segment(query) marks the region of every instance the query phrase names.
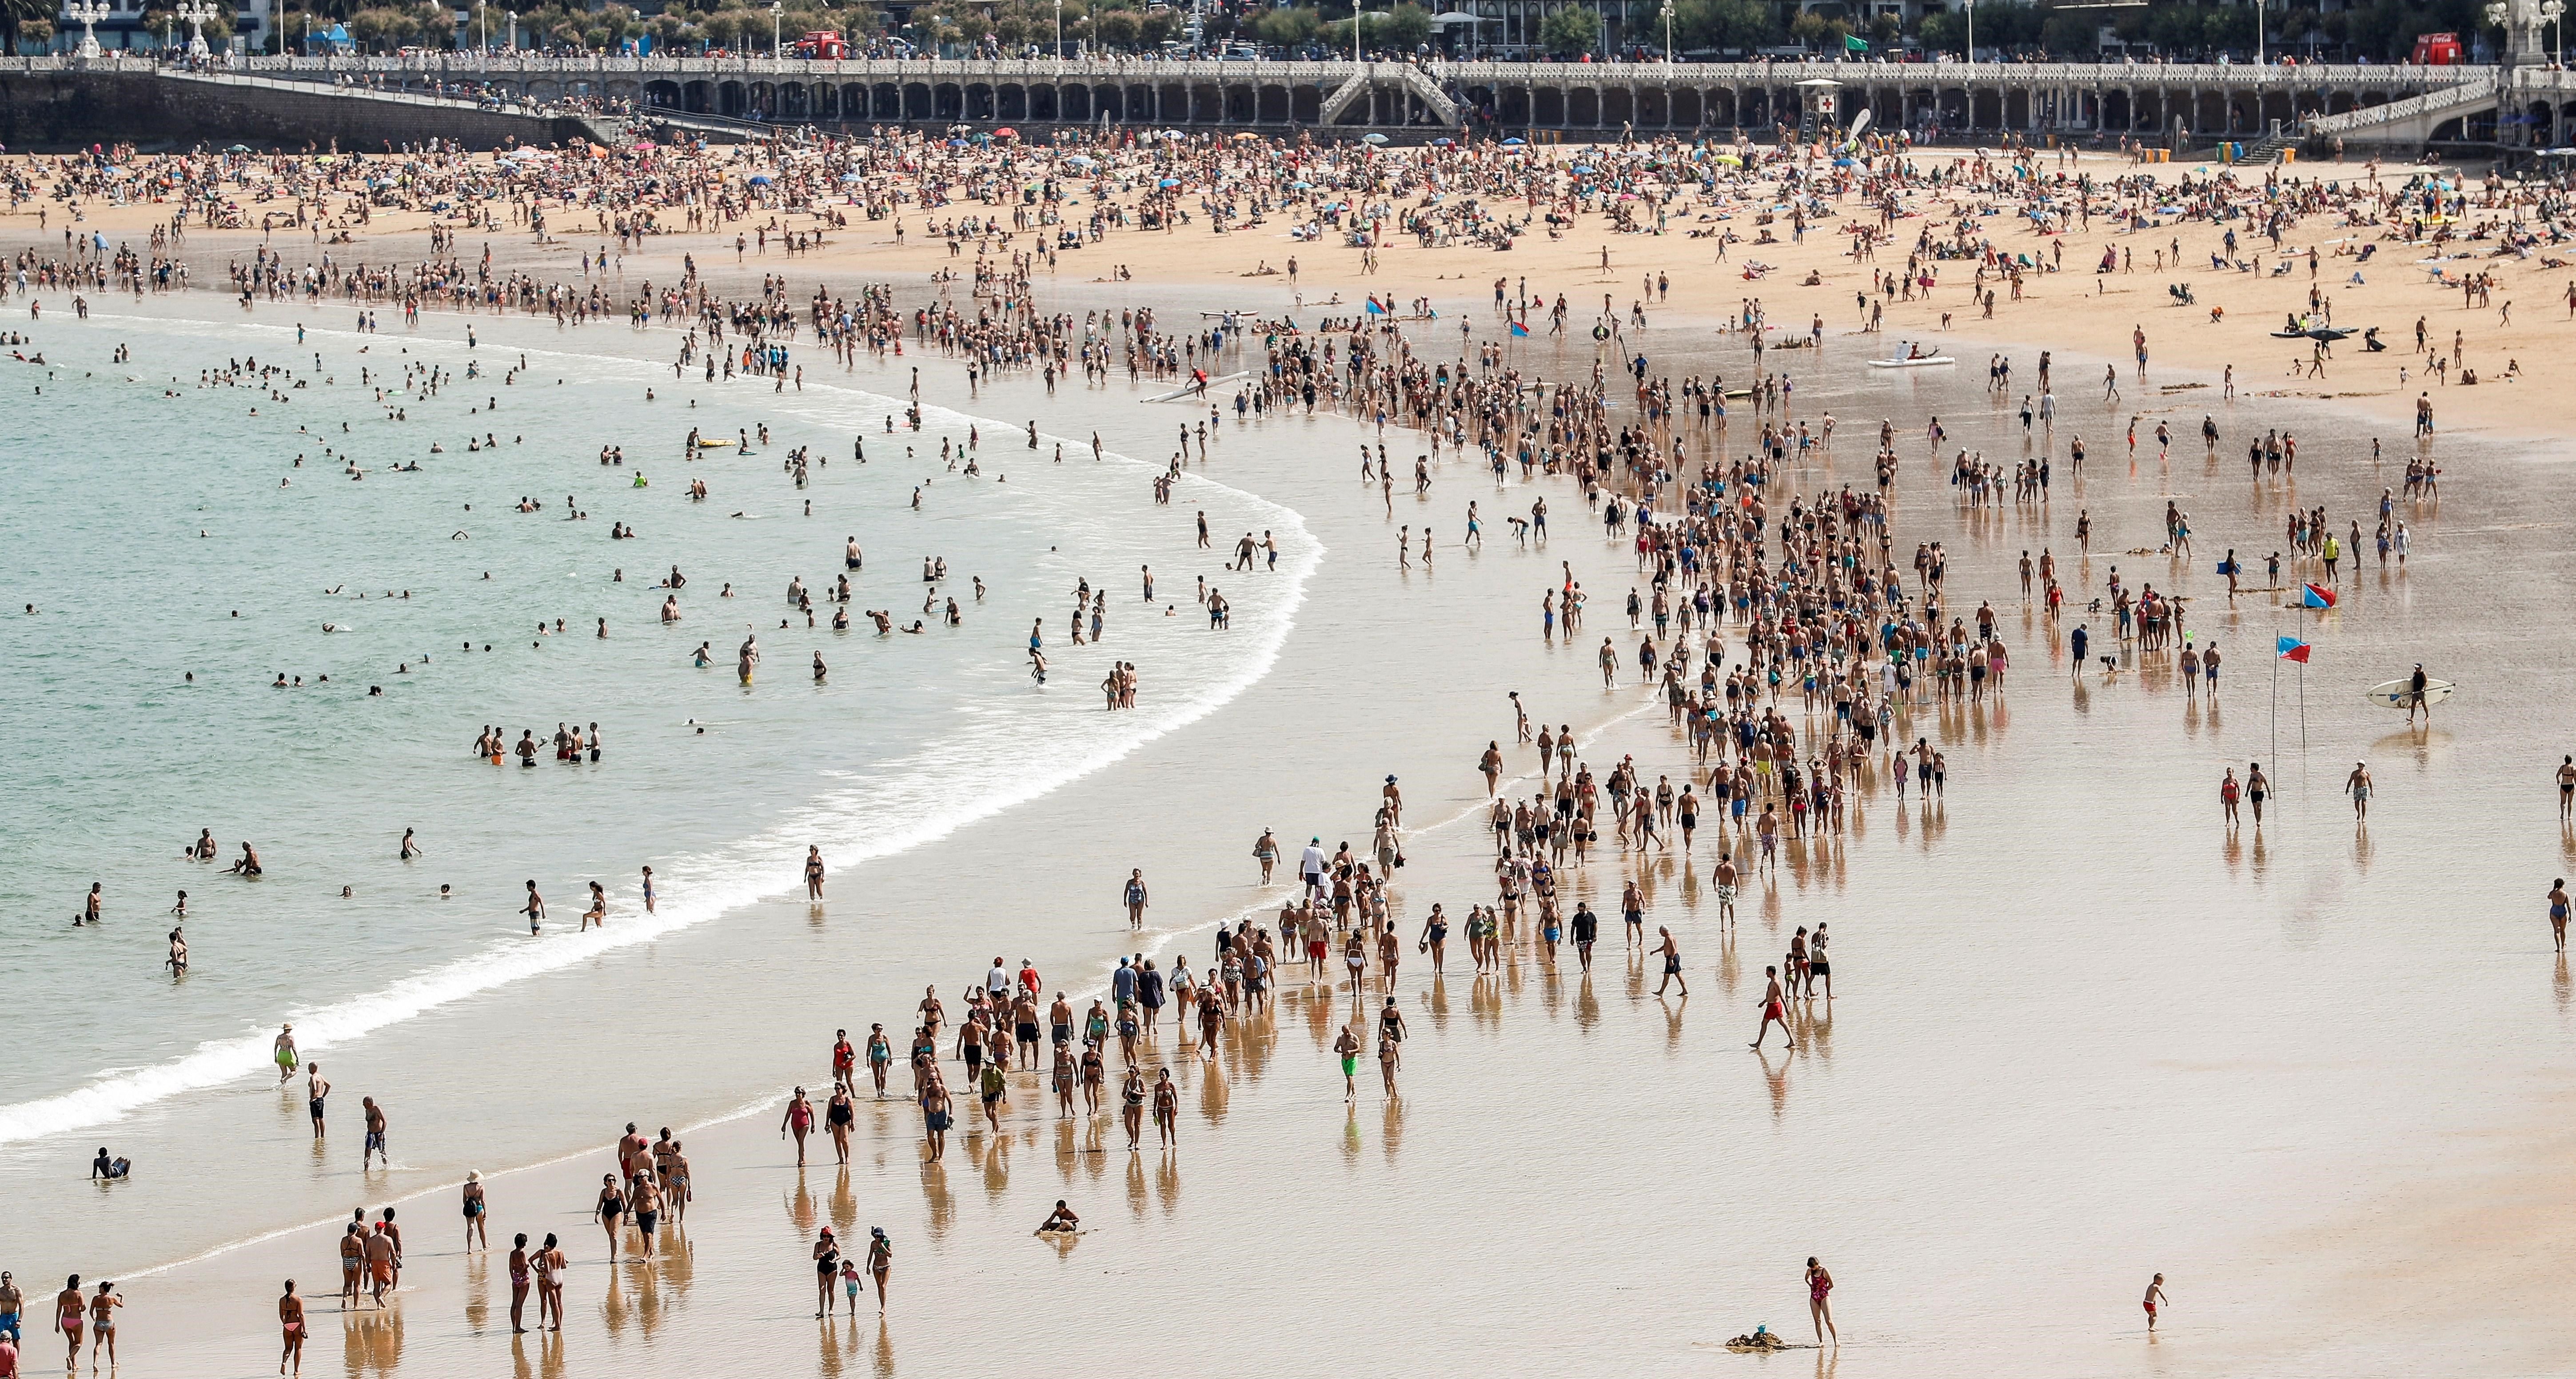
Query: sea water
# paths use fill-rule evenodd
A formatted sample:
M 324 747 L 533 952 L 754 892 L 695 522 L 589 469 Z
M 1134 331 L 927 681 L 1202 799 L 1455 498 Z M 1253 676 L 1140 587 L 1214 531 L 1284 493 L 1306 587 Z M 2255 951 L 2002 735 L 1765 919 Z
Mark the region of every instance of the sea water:
M 1 623 L 18 781 L 0 797 L 10 1057 L 0 1060 L 0 1172 L 31 1186 L 103 1143 L 159 1167 L 230 1144 L 223 1103 L 257 1089 L 280 1023 L 337 1084 L 331 1116 L 354 1139 L 362 1085 L 330 1072 L 370 1036 L 713 920 L 744 901 L 794 887 L 809 843 L 837 876 L 1050 789 L 1220 705 L 1267 668 L 1319 553 L 1291 510 L 1190 475 L 1174 500 L 1283 540 L 1280 576 L 1231 590 L 1235 634 L 1212 637 L 1178 575 L 1160 592 L 1192 615 L 1148 618 L 1134 588 L 1156 552 L 1131 521 L 1154 466 L 1051 434 L 1033 451 L 1023 430 L 925 396 L 923 430 L 902 423 L 903 400 L 848 386 L 673 377 L 677 332 L 551 329 L 433 317 L 419 332 L 356 334 L 342 312 L 216 321 L 106 310 L 36 332 L 48 363 L 14 367 L 22 426 L 0 533 L 31 614 Z M 397 1146 L 543 1111 L 469 1085 L 443 1104 L 410 1090 Z M 535 769 L 477 761 L 471 747 L 485 725 L 544 743 Z M 1107 713 L 1098 683 L 1117 659 L 1150 667 L 1139 709 Z M 831 632 L 829 592 L 852 536 L 864 550 L 847 633 Z M 1083 580 L 1112 605 L 1100 645 L 1074 647 L 1069 616 Z M 615 1052 L 625 995 L 603 990 L 598 1009 L 553 1009 Z M 555 727 L 598 725 L 598 762 L 556 762 Z M 183 886 L 191 971 L 156 973 Z M 232 361 L 293 370 L 291 381 L 199 384 Z M 1025 661 L 1032 620 L 1042 620 L 1051 683 L 1039 687 Z M 580 933 L 590 880 L 606 885 L 610 924 Z M 104 883 L 105 924 L 71 925 L 91 881 Z M 550 906 L 541 936 L 518 914 L 531 879 Z M 737 681 L 734 650 L 750 634 L 762 650 L 753 684 Z M 217 863 L 176 863 L 202 827 L 214 830 Z M 46 1229 L 45 1194 L 13 1190 L 31 1233 Z M 257 881 L 223 874 L 246 840 L 265 864 Z M 658 621 L 673 568 L 687 576 L 678 623 Z M 528 1027 L 505 1018 L 477 1036 L 506 1051 Z M 406 364 L 442 370 L 437 394 L 404 383 Z M 815 600 L 815 628 L 786 599 L 797 575 Z M 878 637 L 866 608 L 926 630 Z M 803 489 L 781 467 L 798 445 L 812 448 Z M 690 428 L 753 447 L 688 450 Z M 652 866 L 657 912 L 643 913 L 638 877 Z M 924 558 L 945 560 L 947 579 L 924 583 Z M 397 860 L 406 827 L 425 855 Z

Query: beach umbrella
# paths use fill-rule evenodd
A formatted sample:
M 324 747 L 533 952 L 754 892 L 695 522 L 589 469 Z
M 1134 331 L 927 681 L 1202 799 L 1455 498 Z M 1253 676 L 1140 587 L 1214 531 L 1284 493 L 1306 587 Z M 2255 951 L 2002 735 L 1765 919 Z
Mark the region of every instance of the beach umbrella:
M 1509 147 L 1521 147 L 1526 146 L 1527 140 L 1517 137 L 1512 137 L 1502 141 L 1503 145 Z
M 1586 176 L 1593 175 L 1596 169 L 1587 165 L 1576 165 L 1571 170 L 1574 174 Z
M 993 131 L 993 137 L 1001 139 L 1015 139 L 1020 136 L 1014 127 L 1002 127 Z
M 1433 147 L 1447 148 L 1455 146 L 1455 141 L 1444 137 L 1431 141 Z
M 751 185 L 768 185 L 773 181 L 768 175 L 755 175 L 748 179 Z
M 1165 178 L 1158 181 L 1158 187 L 1164 189 L 1168 189 L 1177 187 L 1181 185 L 1177 179 Z
M 245 144 L 236 143 L 228 148 L 227 152 L 234 153 L 248 153 L 252 150 Z
M 1372 132 L 1363 136 L 1363 142 L 1374 145 L 1383 145 L 1389 142 L 1388 137 L 1380 133 Z

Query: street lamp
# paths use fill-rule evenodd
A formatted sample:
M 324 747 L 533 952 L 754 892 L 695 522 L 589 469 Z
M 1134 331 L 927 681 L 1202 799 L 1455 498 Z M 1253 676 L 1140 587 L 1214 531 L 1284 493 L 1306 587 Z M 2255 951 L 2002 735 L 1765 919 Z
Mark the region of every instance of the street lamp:
M 213 5 L 202 0 L 187 0 L 176 8 L 175 13 L 178 19 L 191 25 L 192 34 L 188 52 L 191 60 L 203 60 L 211 54 L 202 32 L 202 25 L 219 13 Z
M 781 28 L 783 20 L 783 0 L 773 0 L 770 9 L 773 20 L 773 61 L 783 57 L 783 48 Z
M 1064 59 L 1062 0 L 1054 0 L 1054 12 L 1056 33 L 1055 40 L 1055 56 L 1060 70 Z
M 1965 13 L 1967 46 L 1966 59 L 1972 65 L 1974 60 L 1974 0 L 1964 0 L 1963 8 Z M 1971 116 L 1974 109 L 1971 105 Z M 1972 94 L 1969 100 L 1973 101 Z
M 1673 0 L 1665 0 L 1662 9 L 1662 15 L 1665 42 L 1662 60 L 1667 64 L 1674 62 L 1673 33 Z
M 94 60 L 102 56 L 94 31 L 95 23 L 107 17 L 110 12 L 109 7 L 100 0 L 73 0 L 63 11 L 69 18 L 83 25 L 84 34 L 76 50 L 76 56 L 84 62 Z

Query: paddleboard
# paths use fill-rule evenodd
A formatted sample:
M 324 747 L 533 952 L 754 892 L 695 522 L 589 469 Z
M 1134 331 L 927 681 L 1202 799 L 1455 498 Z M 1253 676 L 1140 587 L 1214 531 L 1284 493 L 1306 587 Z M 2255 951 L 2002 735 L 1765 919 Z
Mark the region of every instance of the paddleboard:
M 2372 702 L 2395 709 L 2406 709 L 2410 698 L 2410 681 L 2401 679 L 2374 686 L 2364 692 L 2364 697 Z M 2422 700 L 2423 706 L 2427 708 L 2442 703 L 2453 695 L 2457 687 L 2451 682 L 2428 678 Z

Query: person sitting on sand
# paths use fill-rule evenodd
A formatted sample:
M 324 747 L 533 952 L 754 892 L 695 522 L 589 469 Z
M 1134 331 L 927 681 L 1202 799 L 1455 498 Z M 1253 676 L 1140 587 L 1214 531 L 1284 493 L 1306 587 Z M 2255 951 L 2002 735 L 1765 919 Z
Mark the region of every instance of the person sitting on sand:
M 1055 1204 L 1054 1209 L 1038 1229 L 1038 1233 L 1076 1232 L 1079 1228 L 1079 1217 L 1067 1204 L 1065 1200 L 1059 1199 Z
M 107 1147 L 101 1146 L 92 1165 L 91 1178 L 95 1180 L 104 1179 L 110 1181 L 122 1180 L 131 1174 L 131 1160 L 122 1156 L 111 1158 Z

